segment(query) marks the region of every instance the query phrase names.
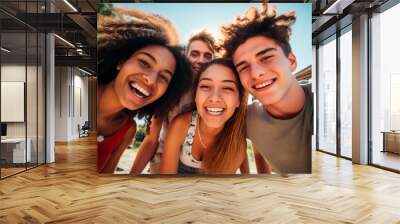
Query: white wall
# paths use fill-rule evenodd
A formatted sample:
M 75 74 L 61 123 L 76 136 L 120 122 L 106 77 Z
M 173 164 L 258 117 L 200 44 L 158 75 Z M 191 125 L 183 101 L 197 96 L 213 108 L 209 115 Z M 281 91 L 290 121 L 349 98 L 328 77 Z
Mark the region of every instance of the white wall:
M 73 84 L 74 88 L 73 96 L 74 102 L 72 125 L 71 135 L 75 137 L 74 138 L 78 137 L 79 133 L 77 128 L 78 124 L 83 125 L 85 121 L 88 121 L 88 78 L 86 77 L 81 76 L 82 74 L 80 71 L 75 69 L 74 72 L 74 80 Z
M 7 122 L 7 137 L 12 138 L 25 138 L 25 134 L 29 140 L 30 138 L 31 148 L 32 162 L 36 162 L 37 157 L 40 163 L 44 163 L 44 123 L 45 125 L 44 116 L 44 100 L 43 77 L 42 68 L 30 65 L 25 68 L 25 64 L 12 63 L 14 64 L 3 64 L 1 67 L 1 80 L 4 81 L 22 82 L 26 83 L 26 107 L 21 108 L 24 114 L 26 109 L 27 120 L 23 122 Z M 2 111 L 6 110 L 10 110 L 10 108 L 1 108 Z M 7 97 L 6 95 L 1 97 Z
M 7 65 L 2 65 L 1 68 L 1 80 L 4 81 L 20 81 L 25 82 L 25 65 L 11 64 Z M 25 123 L 23 122 L 9 122 L 11 123 L 7 123 L 7 137 L 25 137 Z M 6 110 L 6 108 L 1 108 L 1 110 Z
M 68 141 L 68 122 L 67 124 L 69 114 L 68 113 L 68 99 L 69 101 L 68 90 L 69 85 L 68 68 L 66 67 L 56 67 L 55 70 L 55 141 Z
M 36 74 L 36 67 L 27 65 L 26 69 L 25 65 L 15 64 L 5 64 L 1 66 L 1 81 L 11 81 L 26 82 L 25 78 L 26 72 L 25 68 L 29 74 Z M 25 137 L 25 122 L 7 122 L 7 137 Z M 29 112 L 33 109 L 36 111 L 36 88 L 27 88 L 27 103 L 30 104 L 33 102 L 35 103 L 31 105 L 27 105 L 32 108 L 30 108 Z M 28 122 L 36 121 L 37 115 L 32 113 L 27 113 L 27 118 Z M 29 79 L 29 86 L 36 86 L 36 80 Z M 28 124 L 28 128 L 33 126 L 33 124 Z M 1 110 L 7 110 L 7 108 L 1 108 Z M 36 130 L 36 125 L 34 129 Z M 29 129 L 28 132 L 29 135 Z
M 55 125 L 56 123 L 55 141 L 67 141 L 79 138 L 78 128 L 78 124 L 83 125 L 88 119 L 88 78 L 83 76 L 84 74 L 75 68 L 69 67 L 56 67 L 56 73 L 55 110 Z

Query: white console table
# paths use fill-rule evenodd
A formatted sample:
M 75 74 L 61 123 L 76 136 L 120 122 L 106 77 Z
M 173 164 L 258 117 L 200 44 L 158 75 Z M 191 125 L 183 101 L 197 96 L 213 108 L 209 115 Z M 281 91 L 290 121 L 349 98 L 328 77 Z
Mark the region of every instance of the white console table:
M 32 142 L 30 138 L 27 138 L 26 141 L 28 143 L 25 152 L 25 138 L 7 138 L 5 139 L 1 139 L 2 151 L 3 152 L 10 150 L 10 147 L 12 147 L 12 163 L 20 163 L 31 162 L 31 156 L 32 156 L 31 152 L 31 148 Z

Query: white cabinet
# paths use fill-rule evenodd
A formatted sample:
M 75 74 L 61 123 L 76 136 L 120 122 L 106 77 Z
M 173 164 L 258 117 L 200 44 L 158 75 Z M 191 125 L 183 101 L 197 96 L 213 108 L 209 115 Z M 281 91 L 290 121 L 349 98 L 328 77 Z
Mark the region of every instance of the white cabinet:
M 31 154 L 32 142 L 30 138 L 27 139 L 27 143 L 26 152 L 25 149 L 25 139 L 23 138 L 8 138 L 6 139 L 2 139 L 1 142 L 2 146 L 2 150 L 3 152 L 3 147 L 5 148 L 4 151 L 12 151 L 12 163 L 20 163 L 31 162 L 32 152 Z

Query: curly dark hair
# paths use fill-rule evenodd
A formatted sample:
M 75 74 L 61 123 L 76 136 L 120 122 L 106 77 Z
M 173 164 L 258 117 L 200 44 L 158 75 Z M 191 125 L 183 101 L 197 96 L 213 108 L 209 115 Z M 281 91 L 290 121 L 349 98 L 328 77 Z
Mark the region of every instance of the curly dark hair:
M 260 12 L 254 7 L 248 9 L 244 17 L 237 17 L 235 23 L 223 26 L 221 30 L 224 37 L 220 47 L 224 50 L 224 56 L 232 59 L 232 56 L 238 47 L 242 44 L 249 38 L 256 36 L 262 36 L 270 38 L 276 41 L 276 42 L 282 49 L 285 55 L 288 56 L 292 51 L 289 42 L 289 38 L 291 34 L 291 26 L 296 20 L 295 12 L 291 11 L 281 15 L 277 16 L 275 6 L 269 13 L 267 3 L 263 3 Z
M 176 63 L 175 71 L 165 93 L 156 101 L 137 110 L 132 111 L 125 108 L 125 112 L 132 116 L 136 115 L 140 118 L 145 118 L 147 124 L 149 124 L 150 120 L 153 115 L 160 117 L 166 116 L 171 109 L 177 104 L 182 96 L 191 88 L 192 80 L 192 72 L 190 64 L 183 52 L 183 48 L 178 46 L 171 46 L 171 39 L 163 32 L 151 23 L 136 24 L 132 22 L 110 20 L 98 25 L 98 85 L 107 85 L 116 78 L 118 74 L 117 65 L 128 59 L 137 51 L 149 45 L 159 45 L 168 49 L 174 56 Z

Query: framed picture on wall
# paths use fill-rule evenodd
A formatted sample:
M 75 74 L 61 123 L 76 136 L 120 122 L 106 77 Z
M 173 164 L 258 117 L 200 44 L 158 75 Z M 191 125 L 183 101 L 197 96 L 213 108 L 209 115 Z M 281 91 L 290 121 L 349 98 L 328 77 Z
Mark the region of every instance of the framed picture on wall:
M 311 139 L 313 123 L 313 106 L 311 85 L 301 85 L 296 79 L 296 73 L 311 68 L 311 3 L 282 3 L 278 4 L 256 3 L 105 3 L 98 5 L 98 88 L 99 92 L 98 109 L 98 155 L 97 168 L 99 173 L 130 174 L 180 174 L 184 175 L 231 174 L 311 173 Z
M 1 81 L 1 108 L 3 108 L 1 111 L 1 122 L 24 122 L 24 115 L 25 107 L 24 109 L 25 99 L 25 82 L 11 82 Z

